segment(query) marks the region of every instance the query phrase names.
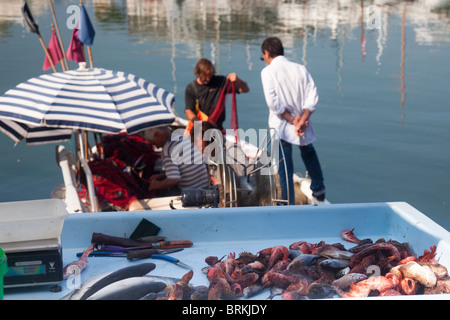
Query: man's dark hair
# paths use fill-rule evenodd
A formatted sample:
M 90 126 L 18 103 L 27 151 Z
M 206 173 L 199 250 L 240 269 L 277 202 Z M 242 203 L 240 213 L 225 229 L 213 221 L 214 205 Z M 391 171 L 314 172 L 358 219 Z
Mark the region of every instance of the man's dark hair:
M 261 46 L 261 50 L 263 53 L 266 49 L 269 53 L 269 57 L 273 58 L 280 55 L 284 55 L 284 48 L 281 41 L 278 37 L 269 37 L 264 40 L 264 41 Z

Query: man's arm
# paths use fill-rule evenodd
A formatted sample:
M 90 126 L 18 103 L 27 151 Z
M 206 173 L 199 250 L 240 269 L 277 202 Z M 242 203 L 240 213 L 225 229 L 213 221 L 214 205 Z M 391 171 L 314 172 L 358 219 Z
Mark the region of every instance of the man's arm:
M 250 91 L 250 90 L 247 83 L 238 77 L 237 77 L 236 73 L 229 73 L 231 74 L 227 75 L 227 79 L 228 79 L 232 82 L 236 82 L 237 85 L 239 89 L 238 91 L 241 93 L 246 93 Z
M 192 87 L 192 83 L 191 83 L 186 87 L 185 92 L 185 115 L 188 121 L 195 121 L 199 120 L 195 112 L 196 98 L 197 98 L 195 93 Z
M 178 184 L 180 180 L 174 180 L 165 178 L 165 179 L 162 180 L 152 179 L 151 178 L 148 190 L 153 190 L 164 189 L 168 189 L 177 185 L 179 185 Z
M 193 111 L 189 109 L 185 109 L 185 113 L 187 120 L 192 121 L 199 121 L 198 117 L 196 115 Z

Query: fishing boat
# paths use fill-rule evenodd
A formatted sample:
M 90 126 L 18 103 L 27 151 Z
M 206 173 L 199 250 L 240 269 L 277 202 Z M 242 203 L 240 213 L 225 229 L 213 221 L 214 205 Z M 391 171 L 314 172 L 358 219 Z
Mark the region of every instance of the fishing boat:
M 263 249 L 278 246 L 287 246 L 298 241 L 335 243 L 340 242 L 348 249 L 356 245 L 343 240 L 340 235 L 341 231 L 351 229 L 358 238 L 389 239 L 408 243 L 417 256 L 436 244 L 436 258 L 442 266 L 450 267 L 450 233 L 410 205 L 404 202 L 337 204 L 322 206 L 294 206 L 230 208 L 215 208 L 174 210 L 169 213 L 164 210 L 154 210 L 116 213 L 111 212 L 68 214 L 60 199 L 4 203 L 0 205 L 1 228 L 5 223 L 5 212 L 14 212 L 22 217 L 34 207 L 34 216 L 29 219 L 29 225 L 44 219 L 35 215 L 47 215 L 48 223 L 53 225 L 53 234 L 61 233 L 61 240 L 63 264 L 66 265 L 77 259 L 77 253 L 83 252 L 90 244 L 94 232 L 120 237 L 129 237 L 144 218 L 161 228 L 159 234 L 171 240 L 190 240 L 194 245 L 169 255 L 192 268 L 193 276 L 189 283 L 196 286 L 209 286 L 206 274 L 201 271 L 207 266 L 205 259 L 209 256 L 223 257 L 231 253 L 250 252 L 255 254 Z M 147 275 L 180 279 L 190 270 L 169 262 L 155 259 L 129 260 L 125 257 L 95 256 L 88 258 L 88 266 L 76 277 L 52 284 L 38 283 L 24 285 L 20 287 L 5 288 L 5 300 L 52 300 L 61 299 L 69 295 L 84 282 L 116 270 L 150 262 L 155 264 L 156 268 Z M 450 299 L 450 294 L 399 296 L 389 297 L 368 297 L 364 299 Z M 271 294 L 267 288 L 249 299 L 265 301 Z M 15 234 L 15 238 L 22 237 L 29 238 L 38 235 L 36 229 L 28 228 L 28 234 Z M 25 221 L 9 219 L 10 225 L 24 224 Z M 59 290 L 55 290 L 54 285 L 59 286 Z
M 134 198 L 125 209 L 130 211 L 149 210 L 169 210 L 190 208 L 225 207 L 279 205 L 285 205 L 289 201 L 280 199 L 280 192 L 277 175 L 277 166 L 284 165 L 283 155 L 277 155 L 277 159 L 270 157 L 272 136 L 269 134 L 263 138 L 259 147 L 240 138 L 237 144 L 235 134 L 227 134 L 217 147 L 220 152 L 215 161 L 211 161 L 206 164 L 210 170 L 215 173 L 216 185 L 211 185 L 209 190 L 182 190 L 181 195 L 146 198 Z M 93 211 L 85 208 L 97 199 L 80 198 L 79 186 L 74 155 L 61 146 L 57 148 L 58 165 L 61 169 L 64 180 L 64 186 L 58 186 L 52 193 L 52 197 L 60 198 L 65 202 L 69 212 L 74 213 Z M 328 204 L 328 200 L 318 201 L 313 197 L 310 188 L 311 181 L 306 175 L 294 174 L 296 204 L 301 205 Z M 151 164 L 154 174 L 159 174 L 162 170 L 161 149 L 155 151 L 158 155 L 157 160 Z M 188 121 L 179 117 L 175 116 L 175 120 L 171 126 L 173 130 L 186 128 Z M 123 210 L 123 206 L 114 210 L 114 206 L 109 203 L 105 206 L 98 206 L 100 211 Z M 94 184 L 93 174 L 88 171 L 86 175 L 86 183 Z M 99 158 L 97 145 L 92 149 L 91 158 Z M 133 164 L 129 163 L 125 170 L 132 176 L 130 168 Z M 217 129 L 217 136 L 223 136 Z

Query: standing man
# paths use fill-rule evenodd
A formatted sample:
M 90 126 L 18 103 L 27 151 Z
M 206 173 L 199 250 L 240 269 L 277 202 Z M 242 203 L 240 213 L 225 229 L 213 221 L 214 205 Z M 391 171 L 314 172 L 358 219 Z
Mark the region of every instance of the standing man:
M 284 164 L 280 164 L 279 168 L 280 184 L 282 192 L 282 199 L 287 200 L 287 189 L 289 191 L 289 204 L 295 204 L 295 197 L 293 179 L 293 173 L 294 167 L 292 157 L 292 145 L 299 145 L 302 159 L 311 179 L 311 189 L 315 198 L 320 202 L 325 200 L 325 189 L 323 175 L 318 157 L 312 144 L 317 136 L 311 124 L 310 117 L 315 110 L 318 99 L 317 89 L 311 76 L 304 66 L 290 61 L 284 57 L 284 50 L 281 40 L 275 36 L 265 39 L 261 47 L 262 57 L 267 66 L 261 72 L 262 84 L 266 101 L 269 108 L 269 127 L 277 130 L 280 140 L 280 147 L 284 153 L 286 164 L 289 190 L 286 185 L 286 176 Z
M 236 84 L 235 88 L 237 93 L 244 93 L 249 92 L 249 88 L 246 82 L 237 77 L 236 73 L 231 73 L 227 76 L 215 75 L 215 69 L 213 64 L 208 59 L 202 58 L 197 63 L 194 69 L 195 80 L 190 83 L 186 88 L 185 93 L 185 114 L 188 121 L 207 121 L 209 117 L 217 106 L 221 92 L 225 85 L 228 79 Z M 225 119 L 225 108 L 221 114 L 216 124 L 219 129 L 224 130 L 222 125 Z M 231 90 L 226 93 L 231 93 Z

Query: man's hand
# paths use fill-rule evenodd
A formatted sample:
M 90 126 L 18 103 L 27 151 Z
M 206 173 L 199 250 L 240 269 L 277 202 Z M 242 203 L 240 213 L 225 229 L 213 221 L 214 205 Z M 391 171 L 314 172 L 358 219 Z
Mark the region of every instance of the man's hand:
M 297 136 L 303 136 L 305 132 L 306 128 L 308 125 L 309 121 L 303 121 L 300 116 L 297 117 L 300 119 L 296 120 L 294 119 L 293 123 L 295 126 L 295 128 Z
M 236 73 L 231 73 L 227 75 L 227 79 L 228 79 L 232 82 L 236 82 L 237 78 L 237 77 Z
M 238 77 L 236 73 L 229 73 L 226 78 L 232 82 L 236 82 L 236 83 L 239 88 L 239 92 L 242 93 L 246 93 L 250 90 L 247 83 Z

